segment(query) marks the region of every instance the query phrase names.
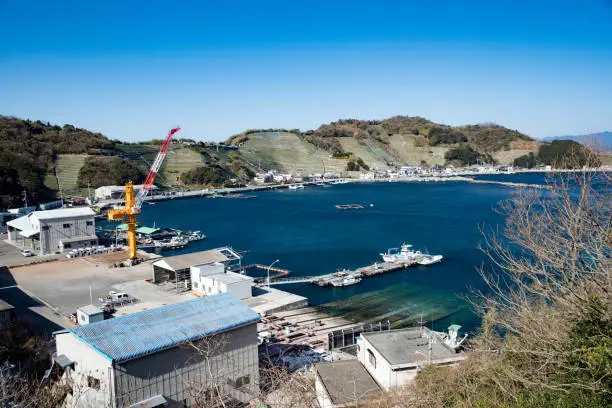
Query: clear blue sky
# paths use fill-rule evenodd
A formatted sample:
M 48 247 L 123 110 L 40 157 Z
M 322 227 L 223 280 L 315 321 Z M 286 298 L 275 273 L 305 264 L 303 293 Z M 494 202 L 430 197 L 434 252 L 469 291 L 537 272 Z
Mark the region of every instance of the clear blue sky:
M 0 114 L 74 125 L 102 132 L 113 139 L 140 140 L 162 137 L 174 124 L 183 126 L 182 136 L 203 140 L 221 140 L 248 128 L 279 127 L 309 129 L 339 118 L 381 119 L 399 114 L 421 116 L 450 125 L 495 122 L 537 137 L 612 130 L 612 0 L 572 1 L 377 1 L 373 2 L 316 0 L 306 2 L 226 1 L 193 2 L 171 1 L 40 1 L 0 0 Z

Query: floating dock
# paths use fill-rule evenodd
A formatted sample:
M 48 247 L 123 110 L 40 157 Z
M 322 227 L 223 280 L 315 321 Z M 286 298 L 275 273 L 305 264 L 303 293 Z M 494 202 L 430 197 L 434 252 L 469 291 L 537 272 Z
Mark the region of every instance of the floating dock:
M 339 205 L 335 205 L 336 210 L 337 209 L 344 210 L 353 210 L 364 209 L 364 206 L 363 206 L 359 204 L 341 204 Z

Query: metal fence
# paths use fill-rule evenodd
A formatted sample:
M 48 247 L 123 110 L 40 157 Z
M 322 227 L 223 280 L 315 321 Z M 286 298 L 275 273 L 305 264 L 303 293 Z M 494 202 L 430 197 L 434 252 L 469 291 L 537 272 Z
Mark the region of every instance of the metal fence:
M 380 321 L 376 323 L 364 324 L 350 328 L 335 331 L 328 333 L 328 350 L 339 349 L 354 345 L 356 344 L 356 340 L 360 335 L 361 333 L 387 331 L 390 330 L 390 322 L 388 321 Z

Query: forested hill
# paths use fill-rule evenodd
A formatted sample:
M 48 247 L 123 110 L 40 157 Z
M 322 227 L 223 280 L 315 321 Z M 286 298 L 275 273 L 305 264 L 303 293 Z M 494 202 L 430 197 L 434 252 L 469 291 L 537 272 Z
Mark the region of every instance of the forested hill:
M 274 129 L 249 130 L 231 137 L 224 146 L 188 139 L 174 139 L 155 184 L 163 186 L 181 188 L 240 185 L 249 182 L 258 169 L 306 173 L 365 171 L 375 167 L 411 165 L 465 165 L 479 163 L 511 164 L 517 162 L 526 165 L 546 164 L 572 146 L 564 143 L 551 145 L 535 141 L 526 135 L 494 124 L 484 124 L 455 127 L 437 124 L 419 117 L 398 116 L 379 121 L 355 120 L 340 120 L 309 131 Z M 159 148 L 160 140 L 138 143 L 128 143 L 109 139 L 101 134 L 67 125 L 61 126 L 0 115 L 0 209 L 21 205 L 21 194 L 25 190 L 31 204 L 56 198 L 61 185 L 64 196 L 86 196 L 88 191 L 102 185 L 121 185 L 131 180 L 137 183 L 142 181 Z
M 0 193 L 2 201 L 4 207 L 18 204 L 18 199 L 24 188 L 32 201 L 39 201 L 55 197 L 55 192 L 49 188 L 45 186 L 45 177 L 52 173 L 56 157 L 60 154 L 85 154 L 112 150 L 113 144 L 103 135 L 69 125 L 59 126 L 39 121 L 24 120 L 12 117 L 0 116 Z

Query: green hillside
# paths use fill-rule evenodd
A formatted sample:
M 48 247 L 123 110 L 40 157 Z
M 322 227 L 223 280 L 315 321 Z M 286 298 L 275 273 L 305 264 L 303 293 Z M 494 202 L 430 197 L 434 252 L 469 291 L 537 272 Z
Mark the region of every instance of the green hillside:
M 173 141 L 156 181 L 161 187 L 173 188 L 247 184 L 258 169 L 307 174 L 329 172 L 356 175 L 354 171 L 406 165 L 459 165 L 486 161 L 501 164 L 521 163 L 530 165 L 556 163 L 577 146 L 566 143 L 554 144 L 537 142 L 520 132 L 492 124 L 452 127 L 435 123 L 420 117 L 398 116 L 383 120 L 339 120 L 308 131 L 277 129 L 249 130 L 229 138 L 226 144 L 235 147 L 231 148 L 186 139 Z M 21 194 L 25 190 L 31 203 L 55 199 L 59 188 L 57 178 L 65 195 L 85 195 L 88 183 L 93 189 L 100 185 L 123 184 L 126 180 L 141 181 L 157 155 L 161 139 L 139 144 L 108 140 L 104 135 L 69 125 L 61 126 L 0 115 L 0 207 L 5 208 L 21 204 Z M 605 164 L 611 159 L 604 157 Z

